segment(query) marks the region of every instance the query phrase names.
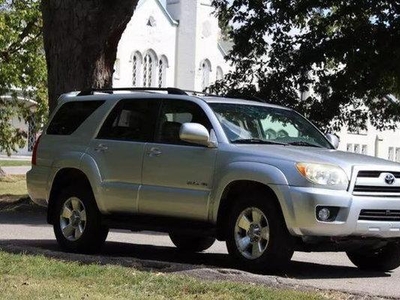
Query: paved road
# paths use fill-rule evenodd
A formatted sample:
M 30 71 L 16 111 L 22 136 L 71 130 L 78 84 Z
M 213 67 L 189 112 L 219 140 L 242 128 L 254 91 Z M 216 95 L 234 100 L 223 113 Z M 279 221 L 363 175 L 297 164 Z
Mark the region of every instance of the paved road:
M 206 253 L 183 255 L 178 252 L 165 234 L 149 233 L 131 233 L 123 231 L 111 231 L 100 257 L 106 257 L 126 259 L 135 259 L 159 261 L 166 263 L 180 263 L 189 265 L 193 269 L 219 270 L 219 273 L 238 274 L 243 277 L 240 281 L 261 282 L 277 282 L 281 284 L 285 284 L 314 287 L 320 289 L 338 290 L 362 295 L 367 294 L 376 297 L 388 297 L 400 299 L 400 268 L 393 272 L 383 273 L 365 272 L 359 270 L 352 265 L 343 253 L 295 253 L 293 261 L 285 274 L 255 275 L 235 270 L 227 269 L 233 266 L 227 254 L 224 243 L 216 242 Z M 45 213 L 35 212 L 0 212 L 0 247 L 6 245 L 16 245 L 20 247 L 36 248 L 47 253 L 61 253 L 55 241 L 53 232 L 51 227 L 45 223 Z

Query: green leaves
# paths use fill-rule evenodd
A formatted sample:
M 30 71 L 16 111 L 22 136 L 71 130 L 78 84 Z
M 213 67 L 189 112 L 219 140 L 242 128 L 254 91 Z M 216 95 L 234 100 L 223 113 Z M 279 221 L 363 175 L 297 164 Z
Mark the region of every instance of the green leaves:
M 44 116 L 47 112 L 46 95 L 46 83 L 47 77 L 42 38 L 42 23 L 41 14 L 39 8 L 39 1 L 34 0 L 12 1 L 0 0 L 0 113 L 0 151 L 4 151 L 9 155 L 19 147 L 24 147 L 24 138 L 28 134 L 17 129 L 9 122 L 19 119 L 19 121 L 34 117 L 40 125 Z M 32 117 L 28 106 L 33 104 L 22 100 L 24 98 L 37 102 L 36 113 Z
M 225 23 L 234 27 L 229 36 L 234 42 L 233 51 L 227 56 L 236 64 L 236 70 L 227 76 L 224 83 L 220 83 L 214 87 L 214 91 L 227 92 L 231 90 L 247 92 L 259 87 L 256 96 L 263 98 L 270 102 L 290 106 L 299 110 L 320 126 L 327 128 L 331 126 L 337 129 L 344 124 L 355 128 L 364 127 L 368 117 L 379 128 L 392 128 L 395 121 L 400 121 L 399 104 L 383 98 L 387 94 L 400 94 L 400 5 L 398 1 L 362 0 L 341 1 L 305 0 L 234 1 L 214 0 L 213 4 L 217 9 L 219 15 L 225 17 Z M 230 21 L 226 20 L 229 15 Z

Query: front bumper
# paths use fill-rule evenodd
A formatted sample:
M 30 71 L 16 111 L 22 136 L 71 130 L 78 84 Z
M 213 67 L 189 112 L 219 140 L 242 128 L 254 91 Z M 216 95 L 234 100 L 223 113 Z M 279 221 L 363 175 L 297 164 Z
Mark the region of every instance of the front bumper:
M 289 211 L 284 215 L 292 219 L 287 222 L 289 230 L 293 234 L 300 236 L 315 236 L 338 237 L 353 236 L 383 238 L 400 238 L 400 221 L 378 221 L 373 219 L 359 220 L 361 210 L 400 211 L 400 197 L 368 196 L 356 196 L 347 191 L 341 191 L 315 188 L 293 187 L 287 187 L 288 191 L 284 194 L 290 198 L 290 205 L 286 205 Z M 334 220 L 324 222 L 317 220 L 316 213 L 317 206 L 332 207 L 339 207 L 338 214 Z

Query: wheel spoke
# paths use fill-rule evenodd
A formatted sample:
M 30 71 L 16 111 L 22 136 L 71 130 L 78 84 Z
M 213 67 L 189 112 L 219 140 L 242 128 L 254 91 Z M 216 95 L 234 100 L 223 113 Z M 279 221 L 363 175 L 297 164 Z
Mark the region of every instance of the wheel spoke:
M 66 219 L 70 219 L 72 215 L 72 211 L 65 205 L 64 204 L 63 210 L 61 216 Z
M 70 224 L 67 225 L 67 226 L 62 229 L 63 233 L 65 237 L 70 237 L 74 232 L 74 227 Z
M 77 198 L 73 198 L 72 200 L 71 198 L 72 207 L 74 211 L 80 211 L 81 209 L 80 202 Z
M 258 224 L 260 224 L 263 218 L 262 214 L 257 210 L 253 209 L 252 211 L 252 215 L 253 223 Z
M 82 234 L 84 229 L 83 228 L 81 224 L 75 229 L 75 233 L 74 235 L 75 239 L 79 239 L 80 238 Z
M 247 236 L 244 237 L 238 240 L 238 246 L 239 250 L 243 252 L 244 251 L 247 249 L 250 244 L 250 242 L 251 242 L 249 237 Z
M 254 242 L 256 243 L 252 243 L 252 257 L 256 258 L 260 256 L 263 252 L 263 248 L 260 242 Z
M 239 227 L 244 230 L 247 231 L 249 230 L 251 222 L 250 221 L 245 215 L 242 215 L 242 216 L 239 221 L 238 224 Z
M 266 227 L 261 228 L 261 238 L 264 240 L 269 241 L 270 237 L 270 235 L 269 226 L 264 226 Z
M 80 217 L 81 221 L 85 221 L 86 223 L 86 210 L 82 210 L 80 213 Z

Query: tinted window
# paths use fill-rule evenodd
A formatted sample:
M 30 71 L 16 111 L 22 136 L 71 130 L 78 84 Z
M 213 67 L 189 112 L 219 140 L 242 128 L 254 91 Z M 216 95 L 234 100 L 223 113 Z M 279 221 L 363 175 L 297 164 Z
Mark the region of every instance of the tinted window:
M 211 124 L 209 120 L 203 110 L 196 104 L 191 102 L 178 100 L 164 100 L 159 120 L 157 133 L 156 136 L 156 141 L 165 143 L 180 144 L 189 144 L 179 139 L 179 131 L 182 124 L 187 122 L 198 123 L 204 125 L 209 131 L 211 128 Z
M 155 99 L 137 100 L 128 99 L 130 100 L 121 100 L 111 112 L 104 123 L 97 137 L 103 139 L 125 140 L 132 141 L 148 141 L 152 140 L 154 133 L 155 121 L 160 101 Z
M 104 101 L 76 101 L 72 102 L 68 102 L 61 106 L 53 118 L 47 129 L 47 134 L 58 135 L 69 135 L 73 133 L 92 113 L 104 103 Z

